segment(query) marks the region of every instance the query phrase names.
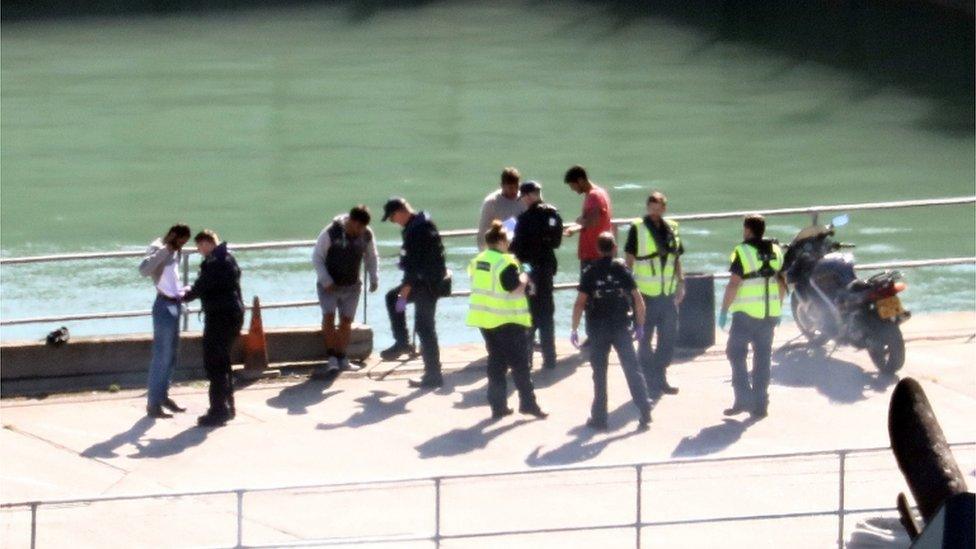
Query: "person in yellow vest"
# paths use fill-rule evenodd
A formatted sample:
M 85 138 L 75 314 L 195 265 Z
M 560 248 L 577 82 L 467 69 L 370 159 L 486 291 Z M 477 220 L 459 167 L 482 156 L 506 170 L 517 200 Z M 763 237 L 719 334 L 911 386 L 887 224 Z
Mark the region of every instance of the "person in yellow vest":
M 509 239 L 501 221 L 494 220 L 484 236 L 487 249 L 473 258 L 468 267 L 468 273 L 471 279 L 471 291 L 467 324 L 480 329 L 487 347 L 488 400 L 495 420 L 514 413 L 507 405 L 506 371 L 510 368 L 520 401 L 519 412 L 543 419 L 548 416 L 538 405 L 530 375 L 528 331 L 532 324 L 526 292 L 528 279 L 516 257 L 508 252 Z
M 730 310 L 733 316 L 725 354 L 731 363 L 734 398 L 733 406 L 723 412 L 728 416 L 748 412 L 757 419 L 768 415 L 768 391 L 772 345 L 774 330 L 780 321 L 781 305 L 788 289 L 782 271 L 784 254 L 777 241 L 764 239 L 765 219 L 760 215 L 750 215 L 745 218 L 743 226 L 743 242 L 735 247 L 731 255 L 730 280 L 725 292 L 719 319 L 719 326 L 724 329 Z M 750 381 L 746 363 L 749 345 L 753 346 L 753 366 Z
M 638 356 L 648 387 L 649 398 L 658 400 L 662 394 L 678 394 L 678 389 L 670 385 L 666 378 L 666 370 L 672 362 L 677 334 L 677 307 L 684 298 L 685 288 L 680 257 L 684 252 L 677 222 L 663 217 L 666 211 L 667 199 L 663 193 L 654 190 L 649 196 L 646 203 L 647 215 L 632 221 L 625 246 L 626 265 L 632 272 L 645 305 L 645 333 L 638 343 Z M 651 344 L 656 330 L 658 338 L 655 350 Z

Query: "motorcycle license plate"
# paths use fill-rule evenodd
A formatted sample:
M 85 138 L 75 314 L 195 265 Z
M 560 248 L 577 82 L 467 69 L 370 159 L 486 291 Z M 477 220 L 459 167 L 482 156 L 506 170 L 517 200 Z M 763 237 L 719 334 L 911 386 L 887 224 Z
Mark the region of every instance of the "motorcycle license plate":
M 899 296 L 891 296 L 877 301 L 875 305 L 880 318 L 886 320 L 896 318 L 904 312 Z

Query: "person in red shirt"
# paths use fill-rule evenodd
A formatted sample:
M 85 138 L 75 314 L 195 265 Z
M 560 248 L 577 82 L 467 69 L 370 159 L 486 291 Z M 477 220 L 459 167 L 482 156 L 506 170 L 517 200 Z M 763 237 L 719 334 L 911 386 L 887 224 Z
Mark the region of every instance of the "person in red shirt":
M 597 245 L 598 236 L 602 233 L 608 231 L 613 232 L 613 226 L 611 221 L 612 209 L 609 196 L 606 191 L 589 180 L 586 170 L 581 166 L 575 165 L 567 170 L 564 179 L 565 183 L 576 193 L 584 195 L 582 214 L 576 221 L 579 227 L 571 227 L 565 231 L 566 236 L 571 236 L 576 232 L 580 232 L 578 247 L 578 256 L 580 260 L 581 274 L 590 264 L 602 258 Z
M 571 226 L 563 233 L 568 237 L 579 231 L 578 253 L 581 277 L 585 271 L 603 257 L 598 248 L 598 238 L 601 233 L 606 232 L 615 233 L 611 220 L 612 212 L 610 198 L 606 191 L 589 180 L 586 169 L 579 165 L 574 165 L 567 170 L 564 177 L 564 181 L 573 191 L 584 196 L 582 211 L 582 215 L 576 219 L 577 226 Z M 589 342 L 587 338 L 579 347 L 588 347 Z

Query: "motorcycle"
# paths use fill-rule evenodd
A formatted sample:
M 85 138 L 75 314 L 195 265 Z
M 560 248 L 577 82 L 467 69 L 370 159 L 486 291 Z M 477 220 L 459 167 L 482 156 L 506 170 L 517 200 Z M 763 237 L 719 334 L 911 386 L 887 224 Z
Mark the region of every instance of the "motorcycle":
M 829 225 L 817 225 L 801 230 L 787 247 L 784 259 L 784 271 L 791 289 L 791 304 L 794 320 L 811 345 L 821 346 L 830 341 L 867 350 L 875 366 L 883 373 L 892 374 L 904 366 L 905 346 L 900 324 L 909 319 L 912 313 L 904 309 L 898 294 L 907 288 L 898 271 L 886 271 L 861 280 L 855 275 L 853 255 L 840 251 L 856 246 L 834 240 L 835 228 L 846 225 L 849 220 L 847 215 L 835 217 Z

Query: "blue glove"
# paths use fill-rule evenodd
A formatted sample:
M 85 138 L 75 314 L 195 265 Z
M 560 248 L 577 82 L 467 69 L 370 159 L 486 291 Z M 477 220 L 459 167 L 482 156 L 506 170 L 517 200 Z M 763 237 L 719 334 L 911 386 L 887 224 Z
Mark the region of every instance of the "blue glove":
M 721 311 L 719 316 L 718 323 L 719 327 L 724 330 L 727 324 L 728 320 L 728 311 L 725 310 Z
M 400 313 L 404 313 L 406 309 L 407 303 L 407 299 L 399 295 L 395 304 L 395 312 Z
M 634 332 L 634 340 L 640 342 L 644 340 L 645 336 L 645 329 L 644 325 L 636 325 Z
M 578 332 L 577 330 L 573 330 L 570 337 L 570 341 L 574 348 L 578 349 L 580 348 L 580 344 Z

